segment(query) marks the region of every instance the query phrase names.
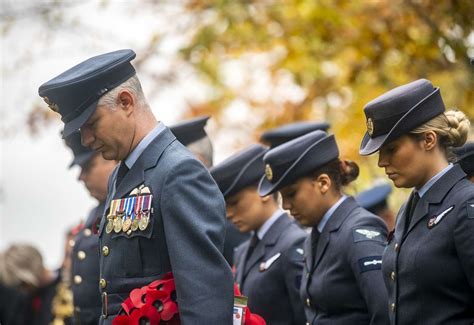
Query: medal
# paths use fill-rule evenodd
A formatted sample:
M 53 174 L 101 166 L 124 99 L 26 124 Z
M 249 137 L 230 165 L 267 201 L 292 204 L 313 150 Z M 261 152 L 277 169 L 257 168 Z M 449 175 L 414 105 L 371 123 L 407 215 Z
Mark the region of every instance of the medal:
M 106 233 L 111 233 L 114 228 L 114 219 L 113 221 L 117 208 L 118 204 L 118 200 L 112 200 L 110 209 L 109 214 L 107 217 Z
M 135 205 L 132 217 L 131 230 L 133 231 L 137 231 L 135 230 L 139 229 L 139 217 L 141 206 L 143 199 L 143 197 L 142 196 L 138 196 L 136 199 Z
M 118 233 L 122 230 L 122 217 L 124 214 L 124 199 L 120 199 L 120 206 L 117 212 L 116 217 L 114 220 L 114 230 L 117 234 Z
M 143 198 L 142 208 L 141 210 L 139 224 L 139 229 L 143 231 L 144 230 L 146 229 L 149 223 L 150 214 L 151 200 L 152 195 L 144 195 Z
M 131 217 L 132 219 L 133 210 L 136 199 L 136 197 L 130 197 L 126 199 L 124 221 L 123 219 L 123 224 L 122 228 L 123 232 L 128 232 L 129 228 L 130 229 L 132 222 Z

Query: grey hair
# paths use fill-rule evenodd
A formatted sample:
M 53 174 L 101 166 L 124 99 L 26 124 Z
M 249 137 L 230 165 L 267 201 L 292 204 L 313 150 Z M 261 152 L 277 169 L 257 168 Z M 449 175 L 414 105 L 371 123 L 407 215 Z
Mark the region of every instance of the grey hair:
M 188 150 L 189 150 L 208 168 L 212 167 L 213 163 L 213 147 L 209 137 L 206 136 L 206 137 L 187 145 Z
M 26 244 L 13 244 L 1 255 L 0 272 L 0 281 L 8 286 L 17 287 L 23 284 L 26 284 L 34 287 L 38 287 L 40 283 L 42 275 L 44 271 L 43 259 L 40 252 L 33 246 Z
M 111 90 L 102 96 L 98 102 L 98 106 L 104 106 L 114 108 L 117 103 L 118 105 L 117 98 L 118 94 L 123 90 L 127 90 L 133 94 L 137 100 L 139 104 L 145 104 L 145 99 L 141 85 L 140 81 L 136 75 L 133 76 L 115 88 Z

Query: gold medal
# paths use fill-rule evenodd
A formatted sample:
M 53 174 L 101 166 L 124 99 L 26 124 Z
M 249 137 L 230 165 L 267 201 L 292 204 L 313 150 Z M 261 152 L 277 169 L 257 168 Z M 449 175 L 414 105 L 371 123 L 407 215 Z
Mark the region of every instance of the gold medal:
M 132 222 L 130 218 L 127 218 L 123 223 L 123 224 L 122 228 L 123 232 L 127 232 L 130 229 L 131 225 Z
M 106 227 L 106 233 L 109 234 L 111 233 L 114 228 L 114 222 L 112 218 L 108 218 L 107 224 Z
M 119 214 L 119 217 L 118 215 L 116 219 L 115 217 L 114 224 L 114 230 L 117 234 L 118 233 L 122 230 L 122 218 Z
M 132 222 L 131 225 L 131 229 L 132 231 L 136 231 L 139 227 L 139 220 L 135 218 Z

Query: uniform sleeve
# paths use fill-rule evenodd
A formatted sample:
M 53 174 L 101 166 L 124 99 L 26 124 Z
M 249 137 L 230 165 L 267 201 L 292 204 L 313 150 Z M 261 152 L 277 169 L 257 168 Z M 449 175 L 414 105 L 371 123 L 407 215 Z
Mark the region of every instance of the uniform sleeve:
M 188 159 L 183 161 L 167 175 L 160 202 L 164 228 L 172 270 L 175 279 L 180 317 L 182 325 L 193 324 L 232 324 L 233 290 L 233 284 L 231 270 L 222 254 L 225 231 L 225 207 L 223 197 L 206 169 L 194 159 Z
M 299 292 L 303 271 L 304 262 L 303 249 L 303 244 L 306 237 L 301 237 L 294 241 L 293 243 L 285 253 L 283 257 L 284 264 L 283 271 L 284 273 L 286 286 L 291 304 L 293 316 L 293 324 L 306 324 L 306 319 L 303 302 L 301 300 Z
M 382 257 L 385 246 L 387 234 L 387 230 L 382 220 L 378 220 L 374 218 L 360 226 L 355 227 L 351 229 L 352 233 L 348 237 L 352 242 L 349 244 L 351 248 L 348 258 L 361 295 L 365 301 L 367 306 L 370 319 L 370 324 L 389 324 L 388 313 L 388 297 L 384 282 L 381 268 L 382 264 Z
M 474 219 L 474 198 L 472 198 L 465 203 L 465 207 L 460 208 L 461 213 L 454 229 L 454 239 L 457 252 L 466 277 L 472 289 L 474 290 Z

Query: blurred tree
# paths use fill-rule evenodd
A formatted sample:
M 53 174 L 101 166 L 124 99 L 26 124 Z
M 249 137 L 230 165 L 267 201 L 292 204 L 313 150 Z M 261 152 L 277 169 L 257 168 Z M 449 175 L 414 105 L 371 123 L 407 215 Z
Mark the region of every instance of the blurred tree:
M 474 2 L 470 0 L 446 0 L 434 2 L 429 0 L 336 0 L 235 1 L 223 0 L 189 0 L 186 8 L 197 18 L 192 41 L 182 52 L 182 56 L 194 66 L 214 89 L 214 96 L 206 102 L 192 107 L 191 114 L 211 114 L 219 118 L 221 123 L 228 124 L 226 110 L 237 105 L 250 107 L 254 118 L 258 121 L 254 136 L 258 136 L 263 129 L 297 120 L 325 119 L 330 122 L 344 154 L 348 157 L 372 166 L 365 177 L 372 177 L 378 174 L 374 158 L 360 158 L 358 148 L 365 129 L 363 106 L 370 100 L 391 88 L 419 78 L 427 78 L 440 87 L 447 106 L 460 108 L 472 118 L 474 114 L 474 67 L 470 66 L 468 56 L 474 56 Z

